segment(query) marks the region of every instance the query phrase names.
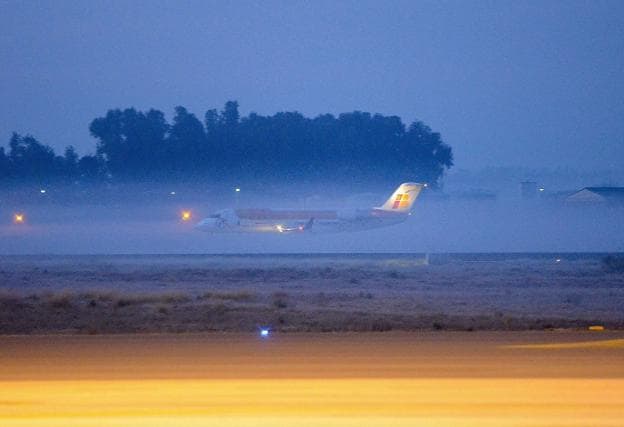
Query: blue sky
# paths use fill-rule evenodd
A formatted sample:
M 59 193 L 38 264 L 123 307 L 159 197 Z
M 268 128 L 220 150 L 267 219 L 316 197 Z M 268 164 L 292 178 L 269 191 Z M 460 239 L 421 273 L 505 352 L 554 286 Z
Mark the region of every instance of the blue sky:
M 359 110 L 399 116 L 407 123 L 419 118 L 431 126 L 454 148 L 457 167 L 470 169 L 493 166 L 600 168 L 624 168 L 624 1 L 378 1 L 274 1 L 242 2 L 184 1 L 0 1 L 0 144 L 7 145 L 11 132 L 30 133 L 59 151 L 71 143 L 83 154 L 94 151 L 95 142 L 88 134 L 89 121 L 115 107 L 158 108 L 170 117 L 175 105 L 184 105 L 201 118 L 207 108 L 221 108 L 225 100 L 238 100 L 243 114 L 253 111 L 264 114 L 293 109 L 310 116 Z

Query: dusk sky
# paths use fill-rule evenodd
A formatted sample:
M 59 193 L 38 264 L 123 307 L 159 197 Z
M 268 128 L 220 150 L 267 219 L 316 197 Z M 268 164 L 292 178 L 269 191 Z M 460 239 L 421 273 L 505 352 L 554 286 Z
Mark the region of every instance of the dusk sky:
M 7 147 L 11 132 L 30 133 L 59 152 L 72 143 L 82 155 L 94 151 L 95 141 L 88 133 L 89 122 L 112 108 L 162 109 L 170 119 L 175 106 L 184 105 L 201 119 L 208 108 L 221 108 L 226 100 L 239 100 L 243 115 L 253 111 L 264 114 L 295 110 L 309 116 L 359 110 L 399 116 L 408 124 L 417 118 L 430 125 L 454 150 L 456 167 L 470 169 L 502 165 L 536 168 L 561 166 L 584 169 L 624 168 L 624 1 L 511 2 L 383 1 L 242 2 L 170 1 L 0 1 L 0 144 Z

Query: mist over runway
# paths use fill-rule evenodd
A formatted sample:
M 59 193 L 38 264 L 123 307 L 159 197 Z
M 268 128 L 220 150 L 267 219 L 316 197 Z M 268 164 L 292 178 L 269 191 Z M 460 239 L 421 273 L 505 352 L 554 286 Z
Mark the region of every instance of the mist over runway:
M 33 190 L 35 198 L 4 197 L 0 206 L 0 255 L 32 254 L 173 254 L 366 252 L 619 252 L 624 251 L 624 227 L 621 220 L 624 210 L 621 206 L 570 206 L 559 201 L 506 199 L 490 200 L 442 199 L 425 191 L 414 204 L 411 215 L 405 223 L 367 231 L 318 235 L 314 233 L 314 226 L 302 233 L 249 235 L 204 233 L 193 228 L 200 220 L 224 208 L 331 209 L 369 208 L 383 204 L 394 187 L 370 190 L 312 187 L 300 192 L 287 186 L 275 189 L 242 191 L 156 186 L 149 191 L 124 188 L 118 190 L 98 190 L 81 197 L 73 196 L 70 190 L 59 194 L 49 188 L 44 196 Z M 14 224 L 11 219 L 17 211 L 25 215 L 24 224 Z M 189 212 L 189 221 L 181 221 L 181 212 Z

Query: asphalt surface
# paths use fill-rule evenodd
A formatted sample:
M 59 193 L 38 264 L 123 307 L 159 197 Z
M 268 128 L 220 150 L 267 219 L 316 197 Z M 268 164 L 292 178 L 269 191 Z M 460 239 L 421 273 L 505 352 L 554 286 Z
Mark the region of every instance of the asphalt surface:
M 624 335 L 620 332 L 550 332 L 514 333 L 441 332 L 435 333 L 286 334 L 274 334 L 265 339 L 247 334 L 80 336 L 0 336 L 0 426 L 413 426 L 624 426 Z

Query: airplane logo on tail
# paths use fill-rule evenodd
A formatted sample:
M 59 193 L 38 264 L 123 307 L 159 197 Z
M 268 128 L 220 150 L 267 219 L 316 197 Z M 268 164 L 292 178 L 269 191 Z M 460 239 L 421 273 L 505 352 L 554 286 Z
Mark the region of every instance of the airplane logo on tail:
M 402 183 L 383 205 L 376 209 L 398 213 L 408 213 L 420 192 L 425 186 L 424 184 L 412 183 Z
M 393 204 L 392 209 L 396 209 L 405 208 L 409 207 L 409 194 L 405 193 L 403 194 L 397 194 L 397 195 Z

